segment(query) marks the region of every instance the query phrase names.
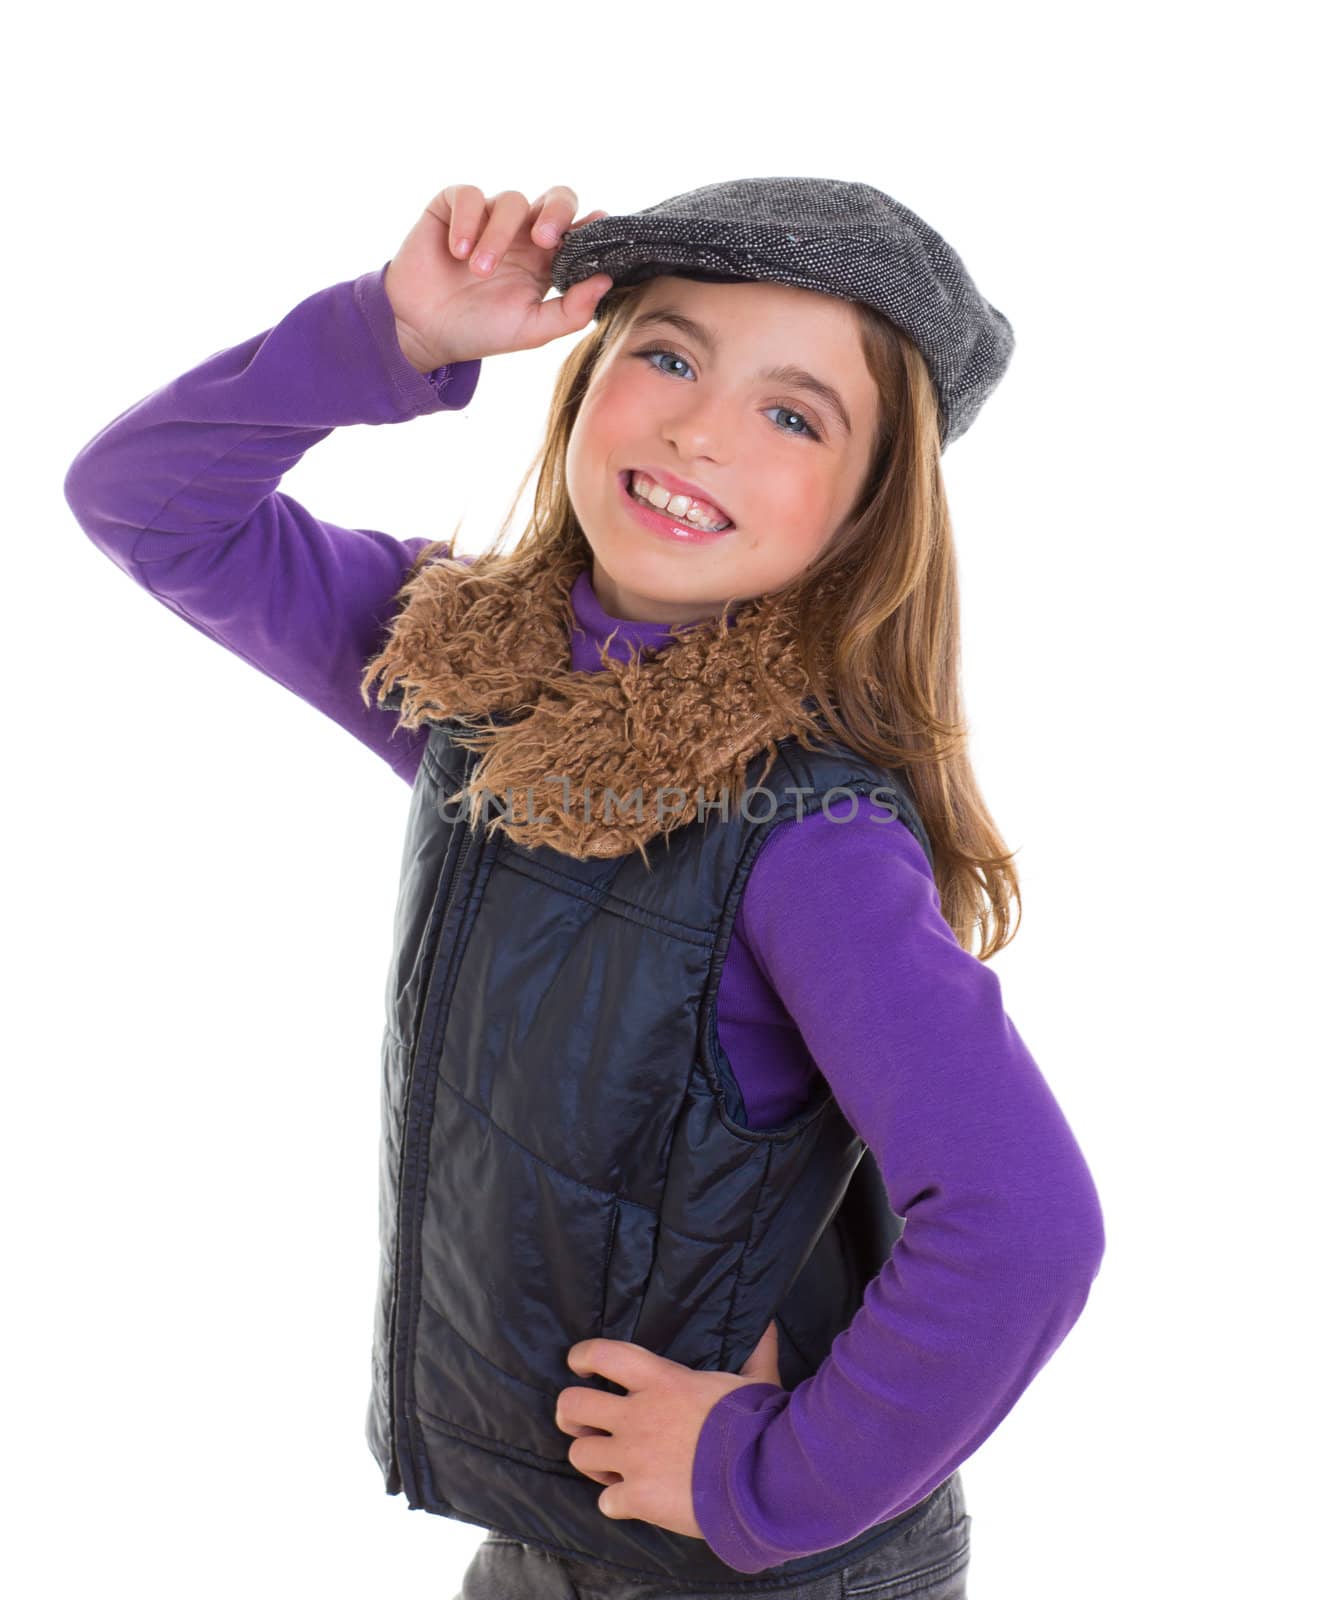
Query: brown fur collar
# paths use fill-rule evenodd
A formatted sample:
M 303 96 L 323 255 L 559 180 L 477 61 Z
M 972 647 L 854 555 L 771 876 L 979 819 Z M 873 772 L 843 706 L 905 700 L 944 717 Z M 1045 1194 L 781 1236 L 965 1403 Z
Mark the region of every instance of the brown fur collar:
M 613 857 L 644 848 L 647 840 L 697 819 L 699 797 L 716 819 L 726 814 L 717 804 L 728 790 L 728 815 L 737 816 L 748 762 L 763 749 L 769 752 L 759 783 L 775 759 L 775 741 L 792 734 L 807 748 L 818 728 L 786 590 L 744 602 L 722 618 L 673 627 L 670 642 L 658 649 L 633 650 L 627 662 L 601 651 L 602 671 L 572 671 L 569 632 L 576 623 L 569 594 L 586 558 L 500 555 L 468 565 L 431 546 L 397 597 L 401 603 L 385 646 L 364 669 L 361 695 L 381 676 L 377 701 L 401 684 L 400 727 L 454 717 L 465 722 L 458 744 L 486 751 L 465 789 L 443 799 L 479 808 L 486 793 L 496 814 L 488 824 L 527 846 L 544 845 L 578 858 Z M 515 714 L 521 717 L 495 724 L 487 713 Z M 762 797 L 754 814 L 766 814 L 771 804 Z

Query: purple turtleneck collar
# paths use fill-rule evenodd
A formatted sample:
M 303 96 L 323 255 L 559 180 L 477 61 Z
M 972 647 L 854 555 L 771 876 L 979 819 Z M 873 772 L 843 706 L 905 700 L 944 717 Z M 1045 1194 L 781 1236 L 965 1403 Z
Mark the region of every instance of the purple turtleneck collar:
M 576 579 L 569 594 L 577 625 L 571 635 L 571 668 L 575 671 L 593 671 L 601 669 L 599 653 L 604 641 L 613 633 L 610 655 L 626 662 L 635 648 L 656 649 L 676 641 L 670 633 L 671 623 L 665 622 L 635 621 L 613 617 L 605 611 L 594 591 L 590 567 L 585 567 Z

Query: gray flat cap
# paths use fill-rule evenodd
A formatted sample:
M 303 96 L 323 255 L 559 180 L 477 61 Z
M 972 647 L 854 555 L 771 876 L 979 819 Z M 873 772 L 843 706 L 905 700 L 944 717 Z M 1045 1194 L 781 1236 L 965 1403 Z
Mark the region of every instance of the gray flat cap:
M 664 274 L 717 282 L 771 280 L 863 302 L 879 311 L 916 344 L 934 380 L 942 416 L 942 449 L 965 432 L 1007 368 L 1015 345 L 1010 321 L 980 294 L 957 254 L 934 229 L 894 198 L 864 183 L 805 177 L 773 177 L 722 181 L 667 199 L 638 212 L 599 218 L 566 235 L 551 264 L 552 283 L 559 292 L 603 270 L 616 285 L 629 285 Z

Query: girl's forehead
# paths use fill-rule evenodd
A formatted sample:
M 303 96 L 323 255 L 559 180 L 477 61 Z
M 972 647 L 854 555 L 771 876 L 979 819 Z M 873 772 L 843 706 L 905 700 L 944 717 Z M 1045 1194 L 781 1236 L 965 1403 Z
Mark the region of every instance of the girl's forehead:
M 679 275 L 663 274 L 648 280 L 635 307 L 633 320 L 655 313 L 675 313 L 718 336 L 726 326 L 781 328 L 805 327 L 824 333 L 837 326 L 852 336 L 857 326 L 851 303 L 840 297 L 777 282 L 740 280 L 719 282 L 700 281 Z

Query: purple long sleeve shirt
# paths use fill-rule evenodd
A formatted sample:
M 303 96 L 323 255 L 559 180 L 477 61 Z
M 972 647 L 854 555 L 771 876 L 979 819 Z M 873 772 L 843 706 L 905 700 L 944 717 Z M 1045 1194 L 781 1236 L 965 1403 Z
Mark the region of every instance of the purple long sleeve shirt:
M 732 1568 L 747 1574 L 830 1548 L 917 1503 L 974 1452 L 1003 1419 L 1079 1318 L 1105 1249 L 1102 1214 L 1091 1174 L 1062 1112 L 1004 1008 L 996 973 L 961 947 L 947 924 L 924 853 L 904 825 L 884 825 L 844 801 L 777 826 L 759 854 L 745 890 L 718 993 L 718 1027 L 754 1127 L 778 1123 L 807 1101 L 819 1072 L 878 1165 L 905 1233 L 821 1368 L 791 1392 L 768 1382 L 741 1386 L 711 1408 L 699 1436 L 692 1477 L 694 1514 L 708 1544 Z M 477 389 L 479 361 L 419 374 L 400 352 L 382 267 L 310 295 L 270 329 L 209 358 L 116 417 L 79 452 L 65 478 L 65 497 L 88 538 L 135 581 L 184 620 L 321 710 L 413 782 L 428 730 L 396 730 L 395 713 L 360 701 L 360 672 L 382 643 L 405 572 L 426 542 L 322 521 L 277 488 L 285 472 L 337 426 L 391 424 L 465 406 Z M 667 642 L 668 626 L 609 617 L 584 573 L 574 589 L 573 666 L 596 671 L 600 644 L 615 628 L 614 655 Z

